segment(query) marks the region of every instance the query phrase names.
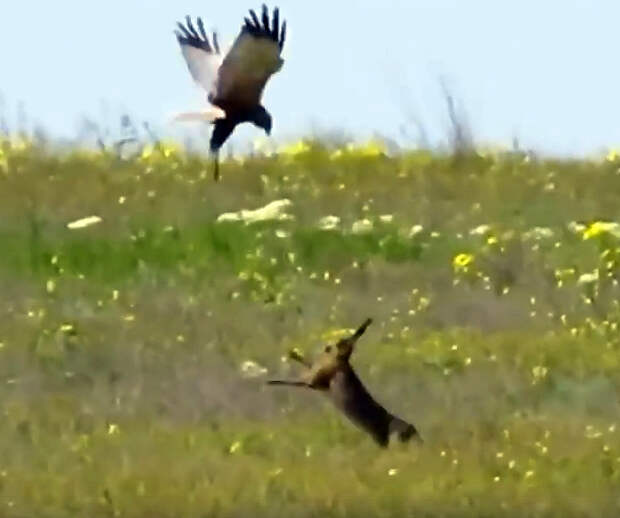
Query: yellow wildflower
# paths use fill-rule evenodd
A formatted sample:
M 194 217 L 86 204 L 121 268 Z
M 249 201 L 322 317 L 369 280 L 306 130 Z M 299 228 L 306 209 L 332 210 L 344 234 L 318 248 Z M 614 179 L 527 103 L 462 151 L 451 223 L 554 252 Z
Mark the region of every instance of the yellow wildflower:
M 352 155 L 356 155 L 360 157 L 375 157 L 385 155 L 387 154 L 387 149 L 383 142 L 376 140 L 371 140 L 361 145 L 357 146 L 353 143 L 347 144 L 345 148 L 338 149 L 331 153 L 330 158 L 331 160 L 338 159 L 346 155 L 350 156 Z
M 177 154 L 181 151 L 178 145 L 170 141 L 166 141 L 164 142 L 160 142 L 160 148 L 165 158 L 168 158 L 175 154 Z
M 153 154 L 154 150 L 154 146 L 149 144 L 144 146 L 142 150 L 141 157 L 142 160 L 146 160 L 150 158 Z
M 386 148 L 384 144 L 376 140 L 371 140 L 362 146 L 358 149 L 358 153 L 362 156 L 369 157 L 381 156 L 386 154 Z
M 584 230 L 582 235 L 584 240 L 590 239 L 598 236 L 604 234 L 610 234 L 616 237 L 620 237 L 620 224 L 615 222 L 601 221 L 596 221 L 592 223 Z
M 308 152 L 311 150 L 310 145 L 306 142 L 302 140 L 295 143 L 286 145 L 282 147 L 278 150 L 279 154 L 285 155 L 289 157 L 294 157 Z
M 234 454 L 240 451 L 242 447 L 242 445 L 241 441 L 235 441 L 229 446 L 228 450 L 230 454 Z
M 453 259 L 453 266 L 455 270 L 464 270 L 468 268 L 472 264 L 474 260 L 474 255 L 466 253 L 461 253 L 456 255 Z

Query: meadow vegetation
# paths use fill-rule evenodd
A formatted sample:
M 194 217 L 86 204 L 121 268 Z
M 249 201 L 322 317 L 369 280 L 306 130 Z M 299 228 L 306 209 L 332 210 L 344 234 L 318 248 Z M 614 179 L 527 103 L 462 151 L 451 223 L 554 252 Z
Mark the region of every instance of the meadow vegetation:
M 350 146 L 309 141 L 222 162 L 222 182 L 213 183 L 209 160 L 165 143 L 142 147 L 125 157 L 116 150 L 58 149 L 28 140 L 6 137 L 0 144 L 0 516 L 228 517 L 251 516 L 349 517 L 616 516 L 620 509 L 620 345 L 619 326 L 620 222 L 620 157 L 613 153 L 599 159 L 552 159 L 518 151 L 474 151 L 446 154 L 418 150 L 389 153 L 378 143 Z M 375 320 L 351 361 L 377 400 L 416 426 L 426 443 L 382 450 L 335 411 L 320 394 L 264 386 L 266 378 L 294 373 L 285 353 L 295 347 L 309 354 L 368 318 Z

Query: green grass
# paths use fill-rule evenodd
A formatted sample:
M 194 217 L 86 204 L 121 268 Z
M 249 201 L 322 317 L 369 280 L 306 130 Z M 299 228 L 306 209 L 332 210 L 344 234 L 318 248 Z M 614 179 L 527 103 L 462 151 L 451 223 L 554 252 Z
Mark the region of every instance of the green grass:
M 616 516 L 619 510 L 620 460 L 620 354 L 618 290 L 620 239 L 614 226 L 592 225 L 597 221 L 620 221 L 620 163 L 616 160 L 539 160 L 517 153 L 473 153 L 456 157 L 416 151 L 388 157 L 371 146 L 334 155 L 331 147 L 316 142 L 295 152 L 224 162 L 222 183 L 213 183 L 208 161 L 165 147 L 126 161 L 108 153 L 60 152 L 4 140 L 0 145 L 0 355 L 0 516 L 236 517 L 241 516 L 455 516 Z M 369 315 L 376 321 L 359 344 L 352 362 L 371 392 L 392 411 L 415 423 L 426 441 L 422 447 L 396 445 L 385 451 L 343 419 L 320 394 L 264 386 L 267 376 L 294 376 L 295 366 L 281 359 L 294 346 L 311 353 L 338 330 L 355 327 Z M 278 199 L 290 199 L 289 219 L 253 223 L 216 221 L 220 214 L 258 208 Z M 66 224 L 95 214 L 101 223 L 72 231 Z M 254 377 L 242 368 L 248 360 L 268 370 Z M 332 230 L 321 230 L 319 222 L 328 215 L 340 218 Z

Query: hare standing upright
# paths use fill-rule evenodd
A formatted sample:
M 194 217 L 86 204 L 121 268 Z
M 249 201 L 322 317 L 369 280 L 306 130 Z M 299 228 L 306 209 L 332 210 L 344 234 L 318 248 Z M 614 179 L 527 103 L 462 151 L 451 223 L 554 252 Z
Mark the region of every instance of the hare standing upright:
M 303 387 L 326 392 L 335 405 L 355 424 L 370 434 L 380 446 L 387 447 L 391 435 L 395 433 L 403 443 L 414 437 L 421 442 L 418 432 L 414 426 L 388 412 L 385 408 L 373 399 L 349 363 L 356 342 L 364 333 L 372 321 L 369 317 L 350 337 L 341 339 L 334 345 L 325 346 L 320 356 L 312 364 L 294 350 L 289 353 L 289 357 L 305 366 L 306 370 L 298 380 L 269 380 L 267 384 Z

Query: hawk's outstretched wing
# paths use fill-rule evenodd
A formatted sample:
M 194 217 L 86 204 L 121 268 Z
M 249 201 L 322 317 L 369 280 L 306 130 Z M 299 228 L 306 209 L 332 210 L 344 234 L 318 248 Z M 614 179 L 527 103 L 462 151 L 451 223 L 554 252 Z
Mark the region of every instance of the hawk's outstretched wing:
M 272 75 L 281 69 L 284 61 L 280 58 L 286 35 L 286 21 L 280 24 L 278 7 L 274 9 L 272 20 L 270 20 L 267 7 L 263 4 L 261 21 L 254 11 L 250 10 L 250 18 L 245 18 L 245 22 L 240 33 L 219 67 L 215 90 L 212 102 L 227 111 L 230 106 L 236 109 L 253 108 L 259 104 L 265 84 Z
M 195 28 L 189 16 L 186 16 L 186 25 L 177 23 L 179 30 L 175 31 L 181 50 L 193 79 L 211 95 L 215 92 L 218 70 L 222 63 L 222 57 L 218 41 L 217 35 L 214 31 L 211 42 L 205 30 L 201 17 L 197 17 L 198 32 Z

